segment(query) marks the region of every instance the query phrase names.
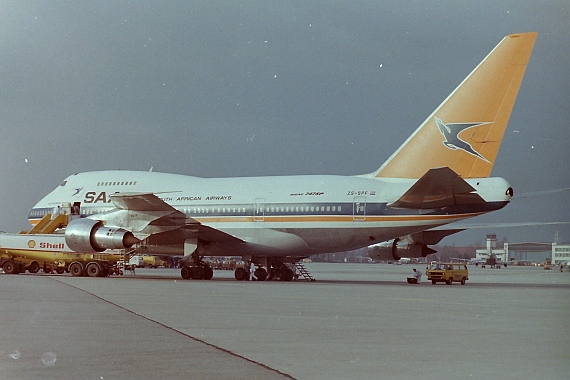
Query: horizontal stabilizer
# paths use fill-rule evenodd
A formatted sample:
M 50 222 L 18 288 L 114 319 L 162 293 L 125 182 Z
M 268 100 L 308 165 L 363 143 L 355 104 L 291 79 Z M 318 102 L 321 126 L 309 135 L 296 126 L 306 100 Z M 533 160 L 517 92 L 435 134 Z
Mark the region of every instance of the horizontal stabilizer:
M 419 209 L 432 209 L 465 204 L 481 204 L 486 202 L 478 194 L 474 193 L 475 189 L 448 167 L 431 169 L 415 182 L 413 186 L 396 201 L 387 205 L 390 207 L 396 208 Z
M 439 243 L 444 237 L 463 231 L 464 229 L 457 228 L 459 229 L 451 229 L 429 230 L 420 232 L 410 235 L 415 242 L 420 243 L 426 245 L 434 245 Z

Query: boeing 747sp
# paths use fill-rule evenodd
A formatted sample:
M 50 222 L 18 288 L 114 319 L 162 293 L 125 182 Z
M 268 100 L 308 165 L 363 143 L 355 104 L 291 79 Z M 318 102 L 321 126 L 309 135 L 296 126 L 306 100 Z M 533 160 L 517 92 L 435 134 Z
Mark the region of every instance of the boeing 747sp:
M 390 259 L 426 257 L 432 250 L 427 246 L 458 230 L 432 230 L 436 227 L 501 209 L 509 203 L 514 191 L 505 179 L 490 176 L 536 37 L 536 32 L 507 35 L 491 52 L 392 155 L 379 169 L 372 173 L 353 176 L 318 175 L 241 178 L 205 178 L 153 172 L 121 171 L 98 171 L 71 175 L 33 207 L 29 215 L 32 225 L 59 207 L 73 208 L 75 216 L 65 228 L 66 244 L 76 252 L 99 252 L 108 249 L 135 248 L 142 253 L 186 255 L 188 259 L 180 274 L 185 278 L 210 279 L 214 272 L 202 259 L 206 256 L 241 256 L 244 261 L 256 264 L 258 277 L 290 280 L 293 274 L 286 264 L 314 254 L 353 250 L 382 242 L 376 257 Z M 236 270 L 236 278 L 243 279 L 248 273 L 243 268 Z

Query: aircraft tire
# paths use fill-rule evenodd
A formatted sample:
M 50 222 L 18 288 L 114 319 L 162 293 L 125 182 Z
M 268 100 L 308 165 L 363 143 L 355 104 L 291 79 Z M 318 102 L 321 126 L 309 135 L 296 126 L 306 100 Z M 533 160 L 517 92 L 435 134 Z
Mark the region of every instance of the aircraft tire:
M 38 262 L 37 261 L 33 261 L 29 266 L 28 269 L 29 273 L 34 273 L 32 274 L 38 273 L 39 269 L 40 271 L 40 266 Z
M 267 278 L 268 274 L 266 270 L 262 268 L 257 268 L 254 273 L 254 274 L 258 281 L 265 281 Z
M 193 277 L 192 268 L 187 266 L 183 266 L 181 270 L 181 276 L 182 278 L 187 280 L 192 278 Z
M 69 267 L 69 272 L 71 273 L 72 277 L 81 277 L 83 274 L 83 269 L 82 265 L 78 262 L 73 262 Z
M 281 281 L 290 281 L 292 280 L 294 275 L 292 270 L 286 267 L 281 269 L 281 275 L 280 277 Z
M 203 278 L 205 280 L 211 280 L 213 276 L 213 270 L 211 267 L 207 266 L 206 266 L 202 269 L 204 269 L 204 273 Z
M 247 271 L 243 268 L 237 268 L 235 271 L 235 276 L 236 280 L 240 281 L 244 281 L 245 280 L 249 277 Z
M 203 267 L 198 267 L 198 266 L 196 267 L 192 267 L 192 278 L 197 280 L 204 279 L 204 276 L 205 272 Z
M 86 270 L 89 277 L 99 277 L 101 274 L 101 268 L 99 264 L 95 262 L 92 262 L 88 264 Z
M 2 268 L 6 274 L 18 274 L 18 270 L 17 266 L 15 262 L 11 260 L 9 260 L 5 262 L 4 263 L 2 267 Z

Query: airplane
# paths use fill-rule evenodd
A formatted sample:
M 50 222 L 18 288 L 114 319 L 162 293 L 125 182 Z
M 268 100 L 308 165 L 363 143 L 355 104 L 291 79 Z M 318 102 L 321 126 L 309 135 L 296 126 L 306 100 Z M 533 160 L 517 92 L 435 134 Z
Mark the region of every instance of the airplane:
M 388 159 L 375 172 L 353 176 L 319 175 L 277 176 L 234 178 L 202 178 L 168 173 L 116 170 L 79 173 L 70 176 L 31 209 L 29 219 L 32 225 L 48 214 L 56 213 L 73 204 L 74 216 L 64 230 L 67 245 L 76 252 L 99 252 L 108 249 L 136 249 L 140 253 L 182 255 L 190 259 L 180 270 L 184 279 L 212 279 L 213 271 L 203 258 L 207 256 L 241 256 L 246 263 L 255 265 L 258 279 L 292 280 L 293 274 L 290 264 L 314 254 L 354 250 L 387 241 L 379 255 L 392 260 L 423 257 L 434 251 L 427 246 L 460 229 L 434 230 L 434 228 L 501 209 L 510 202 L 514 192 L 507 180 L 490 176 L 537 34 L 537 32 L 507 35 Z M 249 269 L 237 268 L 234 276 L 239 280 L 249 279 Z

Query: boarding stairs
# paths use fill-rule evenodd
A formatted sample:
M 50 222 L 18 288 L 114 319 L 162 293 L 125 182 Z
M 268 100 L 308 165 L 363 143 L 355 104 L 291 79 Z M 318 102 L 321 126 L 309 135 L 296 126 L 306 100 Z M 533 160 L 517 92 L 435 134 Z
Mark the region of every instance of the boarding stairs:
M 68 223 L 68 214 L 58 214 L 52 217 L 52 214 L 47 214 L 29 231 L 21 231 L 20 234 L 50 234 L 54 233 L 57 229 L 66 227 Z
M 308 281 L 312 282 L 316 281 L 315 280 L 310 273 L 306 268 L 303 263 L 302 261 L 295 261 L 294 264 L 296 269 L 303 278 Z
M 129 262 L 131 257 L 137 254 L 137 249 L 132 249 L 128 251 L 126 250 L 120 250 L 120 258 L 117 264 L 118 269 L 124 273 Z

